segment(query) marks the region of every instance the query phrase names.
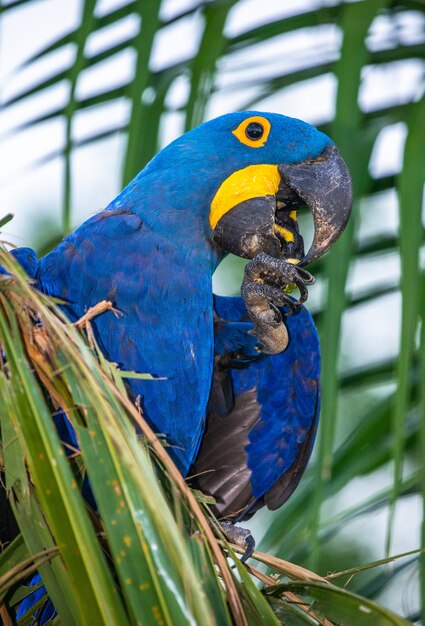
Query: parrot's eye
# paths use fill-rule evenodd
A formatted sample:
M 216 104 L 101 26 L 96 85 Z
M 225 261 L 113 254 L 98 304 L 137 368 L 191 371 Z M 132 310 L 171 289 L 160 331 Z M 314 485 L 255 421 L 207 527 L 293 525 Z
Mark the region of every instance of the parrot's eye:
M 264 146 L 267 141 L 271 129 L 271 125 L 268 119 L 262 116 L 251 116 L 240 123 L 238 127 L 234 130 L 232 132 L 240 142 L 247 146 L 254 148 L 260 148 Z
M 247 127 L 245 131 L 246 136 L 251 140 L 254 141 L 260 140 L 264 133 L 264 129 L 262 125 L 261 124 L 256 122 L 251 122 Z

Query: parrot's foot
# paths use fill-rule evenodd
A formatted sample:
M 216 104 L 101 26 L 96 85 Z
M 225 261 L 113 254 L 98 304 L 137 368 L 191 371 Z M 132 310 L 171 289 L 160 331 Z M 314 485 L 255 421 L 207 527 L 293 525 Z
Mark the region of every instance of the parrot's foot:
M 238 526 L 229 521 L 220 522 L 220 527 L 223 532 L 230 543 L 233 543 L 245 550 L 240 560 L 243 563 L 252 556 L 255 549 L 255 542 L 254 538 L 249 530 Z
M 274 258 L 262 252 L 253 259 L 246 265 L 244 278 L 241 288 L 241 293 L 254 327 L 251 332 L 260 342 L 265 353 L 274 354 L 281 353 L 288 345 L 288 334 L 281 313 L 277 307 L 287 305 L 289 315 L 295 313 L 297 306 L 306 301 L 308 294 L 307 286 L 314 283 L 314 277 L 307 271 L 283 260 Z M 299 300 L 294 300 L 289 297 L 287 290 L 289 285 L 295 285 L 301 294 Z

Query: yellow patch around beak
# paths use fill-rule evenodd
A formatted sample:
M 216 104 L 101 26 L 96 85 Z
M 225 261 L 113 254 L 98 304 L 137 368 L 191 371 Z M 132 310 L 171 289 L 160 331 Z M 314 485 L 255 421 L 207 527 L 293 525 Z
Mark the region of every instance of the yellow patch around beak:
M 281 178 L 276 165 L 259 164 L 261 165 L 253 165 L 237 171 L 228 177 L 221 185 L 214 196 L 210 209 L 209 221 L 212 229 L 214 229 L 221 217 L 237 205 L 247 200 L 264 196 L 274 196 L 278 190 Z

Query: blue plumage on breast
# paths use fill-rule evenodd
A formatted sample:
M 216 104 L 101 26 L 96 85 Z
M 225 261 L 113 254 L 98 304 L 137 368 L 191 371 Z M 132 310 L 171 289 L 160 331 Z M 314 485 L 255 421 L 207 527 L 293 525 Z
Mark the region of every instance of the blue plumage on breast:
M 198 249 L 193 247 L 192 272 L 187 272 L 189 250 L 182 253 L 178 243 L 151 231 L 137 214 L 123 210 L 103 212 L 93 217 L 70 235 L 50 254 L 41 260 L 38 274 L 39 286 L 43 291 L 66 300 L 65 311 L 72 320 L 80 318 L 89 307 L 104 299 L 110 300 L 120 313 L 118 317 L 108 311 L 92 321 L 102 351 L 123 370 L 149 373 L 160 380 L 128 380 L 133 394 L 139 396 L 146 417 L 156 432 L 164 434 L 171 447 L 170 452 L 184 475 L 197 451 L 203 430 L 205 413 L 211 382 L 213 357 L 213 331 L 211 275 L 209 257 L 197 256 Z

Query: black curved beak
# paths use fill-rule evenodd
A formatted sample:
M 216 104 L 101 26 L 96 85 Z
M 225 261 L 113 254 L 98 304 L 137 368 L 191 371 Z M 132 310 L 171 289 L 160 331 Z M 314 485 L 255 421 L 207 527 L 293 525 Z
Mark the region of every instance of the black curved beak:
M 223 251 L 232 253 L 245 258 L 252 258 L 260 252 L 265 252 L 271 256 L 306 265 L 323 255 L 341 235 L 348 221 L 352 205 L 352 190 L 351 179 L 346 165 L 336 148 L 332 144 L 316 159 L 293 164 L 283 164 L 277 167 L 280 183 L 274 196 L 268 193 L 252 197 L 235 205 L 222 216 L 215 226 L 212 239 Z M 314 238 L 310 249 L 305 255 L 303 238 L 300 233 L 296 219 L 296 211 L 306 205 L 312 212 L 314 224 Z
M 308 206 L 312 213 L 314 222 L 314 236 L 311 248 L 303 258 L 300 264 L 305 265 L 317 259 L 327 251 L 343 232 L 350 216 L 352 205 L 352 189 L 351 178 L 347 167 L 335 146 L 329 146 L 318 159 L 295 164 L 289 164 L 283 165 L 278 168 L 283 183 L 298 195 L 302 201 Z

